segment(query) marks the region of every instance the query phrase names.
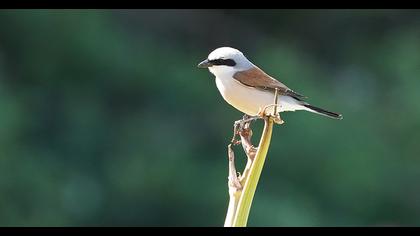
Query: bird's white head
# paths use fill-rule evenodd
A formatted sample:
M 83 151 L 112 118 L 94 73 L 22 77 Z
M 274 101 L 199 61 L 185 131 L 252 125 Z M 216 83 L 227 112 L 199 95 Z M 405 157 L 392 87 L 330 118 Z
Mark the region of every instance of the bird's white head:
M 251 69 L 254 65 L 246 58 L 242 52 L 234 48 L 228 47 L 220 47 L 211 52 L 208 56 L 209 57 L 198 65 L 199 68 L 208 68 L 211 73 L 218 77 L 229 76 L 233 76 L 236 72 Z

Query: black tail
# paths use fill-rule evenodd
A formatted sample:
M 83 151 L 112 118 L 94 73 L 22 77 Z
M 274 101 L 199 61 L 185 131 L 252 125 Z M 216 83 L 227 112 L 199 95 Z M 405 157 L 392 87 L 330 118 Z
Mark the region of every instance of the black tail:
M 312 111 L 319 114 L 324 115 L 331 118 L 337 119 L 341 119 L 343 118 L 341 114 L 339 114 L 325 110 L 321 108 L 316 107 L 308 104 L 303 105 L 308 108 Z

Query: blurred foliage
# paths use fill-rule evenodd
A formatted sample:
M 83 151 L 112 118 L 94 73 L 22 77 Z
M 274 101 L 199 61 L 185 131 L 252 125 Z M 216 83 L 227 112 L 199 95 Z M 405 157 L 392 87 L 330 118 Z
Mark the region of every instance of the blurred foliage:
M 212 50 L 221 46 L 232 46 L 241 50 L 256 64 L 295 90 L 308 96 L 311 103 L 344 114 L 344 120 L 337 121 L 305 112 L 283 113 L 285 125 L 275 127 L 271 146 L 249 219 L 249 226 L 302 226 L 417 225 L 420 217 L 420 145 L 420 91 L 420 10 L 399 10 L 1 10 L 0 15 L 0 226 L 222 226 L 228 203 L 226 146 L 230 140 L 233 122 L 243 115 L 225 103 L 216 88 L 212 75 L 206 70 L 197 69 L 196 65 Z M 254 137 L 256 143 L 262 124 L 256 124 Z M 244 158 L 238 146 L 237 158 Z

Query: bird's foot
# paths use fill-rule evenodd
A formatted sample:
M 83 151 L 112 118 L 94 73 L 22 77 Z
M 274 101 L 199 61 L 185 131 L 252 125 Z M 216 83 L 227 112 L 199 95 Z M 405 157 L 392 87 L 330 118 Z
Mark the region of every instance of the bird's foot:
M 263 118 L 268 117 L 272 117 L 274 122 L 277 124 L 282 124 L 285 122 L 281 119 L 280 114 L 278 111 L 277 113 L 273 115 L 274 114 L 267 114 L 266 111 L 269 108 L 279 106 L 278 104 L 271 104 L 261 108 L 260 107 L 258 114 L 256 115 Z
M 282 125 L 280 124 L 284 124 L 284 119 L 283 121 L 278 113 L 275 117 L 274 115 L 273 118 L 274 123 Z

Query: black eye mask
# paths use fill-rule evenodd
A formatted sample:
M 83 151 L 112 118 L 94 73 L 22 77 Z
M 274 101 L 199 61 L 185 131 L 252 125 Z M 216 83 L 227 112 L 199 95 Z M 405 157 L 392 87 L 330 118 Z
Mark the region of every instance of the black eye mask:
M 209 60 L 209 64 L 210 63 L 213 65 L 220 65 L 231 66 L 235 66 L 236 64 L 236 62 L 234 60 L 230 59 L 217 59 L 213 60 Z

